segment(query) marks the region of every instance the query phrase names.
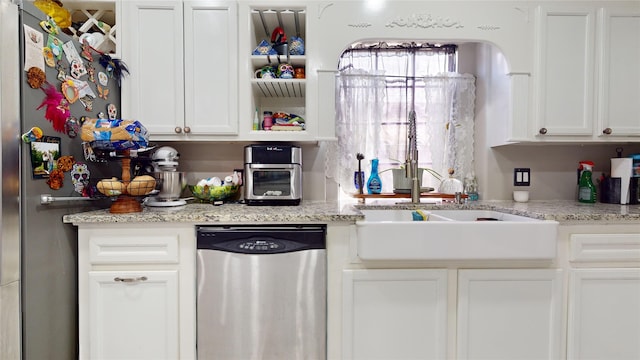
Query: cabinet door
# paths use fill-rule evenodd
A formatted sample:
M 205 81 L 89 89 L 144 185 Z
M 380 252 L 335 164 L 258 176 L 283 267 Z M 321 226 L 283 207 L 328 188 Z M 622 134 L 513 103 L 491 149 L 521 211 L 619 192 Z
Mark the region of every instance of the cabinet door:
M 640 3 L 636 3 L 636 6 L 623 8 L 613 7 L 607 7 L 602 10 L 600 34 L 601 41 L 599 75 L 600 80 L 598 101 L 599 136 L 603 137 L 632 136 L 640 136 L 640 81 L 640 19 Z
M 538 36 L 536 72 L 537 86 L 534 112 L 540 137 L 550 137 L 558 135 L 593 135 L 593 122 L 594 76 L 595 10 L 590 7 L 542 7 L 538 8 L 537 21 Z
M 149 1 L 122 1 L 122 33 L 117 34 L 121 43 L 123 59 L 132 73 L 123 79 L 121 103 L 123 118 L 132 118 L 142 122 L 152 135 L 165 135 L 183 132 L 184 120 L 184 83 L 183 60 L 183 17 L 182 2 L 157 0 Z
M 178 288 L 178 271 L 173 271 L 142 271 L 138 272 L 120 271 L 90 271 L 89 276 L 89 326 L 90 332 L 89 347 L 90 359 L 179 359 Z
M 532 270 L 500 269 L 502 270 L 460 270 L 458 284 L 458 310 L 457 349 L 458 359 L 561 359 L 562 318 L 561 313 L 563 292 L 561 270 L 536 269 Z
M 185 98 L 185 131 L 196 136 L 200 134 L 237 134 L 238 126 L 238 61 L 237 6 L 236 2 L 222 1 L 185 1 L 184 6 L 184 24 Z
M 403 270 L 397 269 L 385 270 L 343 270 L 343 359 L 444 359 L 446 353 L 447 289 L 447 270 Z
M 640 358 L 640 346 L 638 342 L 640 338 L 640 269 L 635 268 L 627 269 L 585 269 L 573 270 L 570 277 L 568 333 L 568 341 L 567 358 L 572 360 L 589 359 L 627 360 Z

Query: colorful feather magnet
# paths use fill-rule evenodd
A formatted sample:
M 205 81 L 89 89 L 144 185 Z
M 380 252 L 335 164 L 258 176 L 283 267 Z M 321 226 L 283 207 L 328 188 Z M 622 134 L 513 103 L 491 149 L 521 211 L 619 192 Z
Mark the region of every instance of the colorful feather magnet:
M 51 122 L 52 122 L 53 128 L 56 132 L 65 133 L 65 124 L 70 115 L 69 105 L 63 94 L 56 89 L 56 87 L 48 83 L 42 88 L 46 95 L 46 97 L 37 109 L 39 109 L 46 105 L 45 118 Z
M 115 78 L 119 85 L 121 84 L 121 80 L 124 76 L 124 73 L 129 74 L 129 71 L 126 65 L 123 61 L 118 59 L 114 59 L 107 54 L 102 54 L 99 60 L 100 63 L 105 69 L 109 75 L 111 77 Z

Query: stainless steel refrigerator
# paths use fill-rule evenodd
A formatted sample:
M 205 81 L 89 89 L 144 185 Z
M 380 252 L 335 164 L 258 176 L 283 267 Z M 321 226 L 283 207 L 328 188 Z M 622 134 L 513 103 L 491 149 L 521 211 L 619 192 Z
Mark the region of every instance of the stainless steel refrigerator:
M 46 136 L 59 137 L 58 155 L 71 155 L 77 161 L 87 164 L 92 178 L 96 179 L 119 174 L 118 167 L 108 163 L 94 163 L 85 160 L 80 135 L 72 139 L 66 132 L 55 132 L 52 123 L 45 118 L 46 108 L 37 109 L 45 98 L 44 90 L 31 88 L 27 83 L 25 67 L 25 33 L 25 25 L 41 33 L 47 45 L 48 36 L 39 23 L 47 19 L 46 15 L 27 1 L 0 0 L 0 28 L 1 32 L 0 53 L 0 106 L 2 133 L 2 178 L 0 257 L 0 303 L 1 325 L 0 358 L 12 359 L 17 350 L 22 352 L 22 359 L 77 359 L 77 232 L 73 226 L 62 222 L 62 217 L 67 214 L 108 207 L 108 199 L 93 201 L 56 201 L 47 205 L 41 204 L 41 195 L 50 194 L 55 198 L 82 198 L 75 188 L 69 171 L 64 172 L 63 187 L 52 191 L 47 182 L 47 175 L 35 170 L 31 144 L 24 142 L 20 136 L 34 127 L 40 127 Z M 120 106 L 120 91 L 116 80 L 111 78 L 100 93 L 94 83 L 88 82 L 97 95 L 89 112 L 80 100 L 69 105 L 70 114 L 78 119 L 84 116 L 96 118 L 99 111 L 107 114 L 107 104 L 114 104 L 118 110 Z M 45 66 L 47 81 L 60 89 L 61 84 L 56 67 Z M 72 41 L 77 51 L 81 52 L 81 45 L 63 32 L 55 35 L 63 44 Z M 96 73 L 107 70 L 98 62 L 99 54 L 93 52 L 93 63 Z M 62 56 L 60 67 L 70 72 L 70 64 Z M 88 74 L 79 78 L 88 81 Z

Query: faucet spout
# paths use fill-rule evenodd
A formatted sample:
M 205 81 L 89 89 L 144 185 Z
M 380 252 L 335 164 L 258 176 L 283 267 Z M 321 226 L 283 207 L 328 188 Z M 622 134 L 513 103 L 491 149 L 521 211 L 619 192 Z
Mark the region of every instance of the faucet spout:
M 407 135 L 408 133 L 407 149 L 405 163 L 406 172 L 407 177 L 411 179 L 411 203 L 420 203 L 420 179 L 418 177 L 418 157 L 417 142 L 416 119 L 416 114 L 414 110 L 409 111 L 409 121 Z

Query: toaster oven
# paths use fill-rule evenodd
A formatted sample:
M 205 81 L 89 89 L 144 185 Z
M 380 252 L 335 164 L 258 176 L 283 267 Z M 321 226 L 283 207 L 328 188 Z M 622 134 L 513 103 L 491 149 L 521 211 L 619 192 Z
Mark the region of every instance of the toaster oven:
M 300 147 L 291 145 L 271 144 L 267 145 L 249 145 L 245 147 L 245 161 L 244 165 L 245 189 L 244 199 L 246 204 L 251 205 L 299 205 L 302 198 L 302 159 Z

